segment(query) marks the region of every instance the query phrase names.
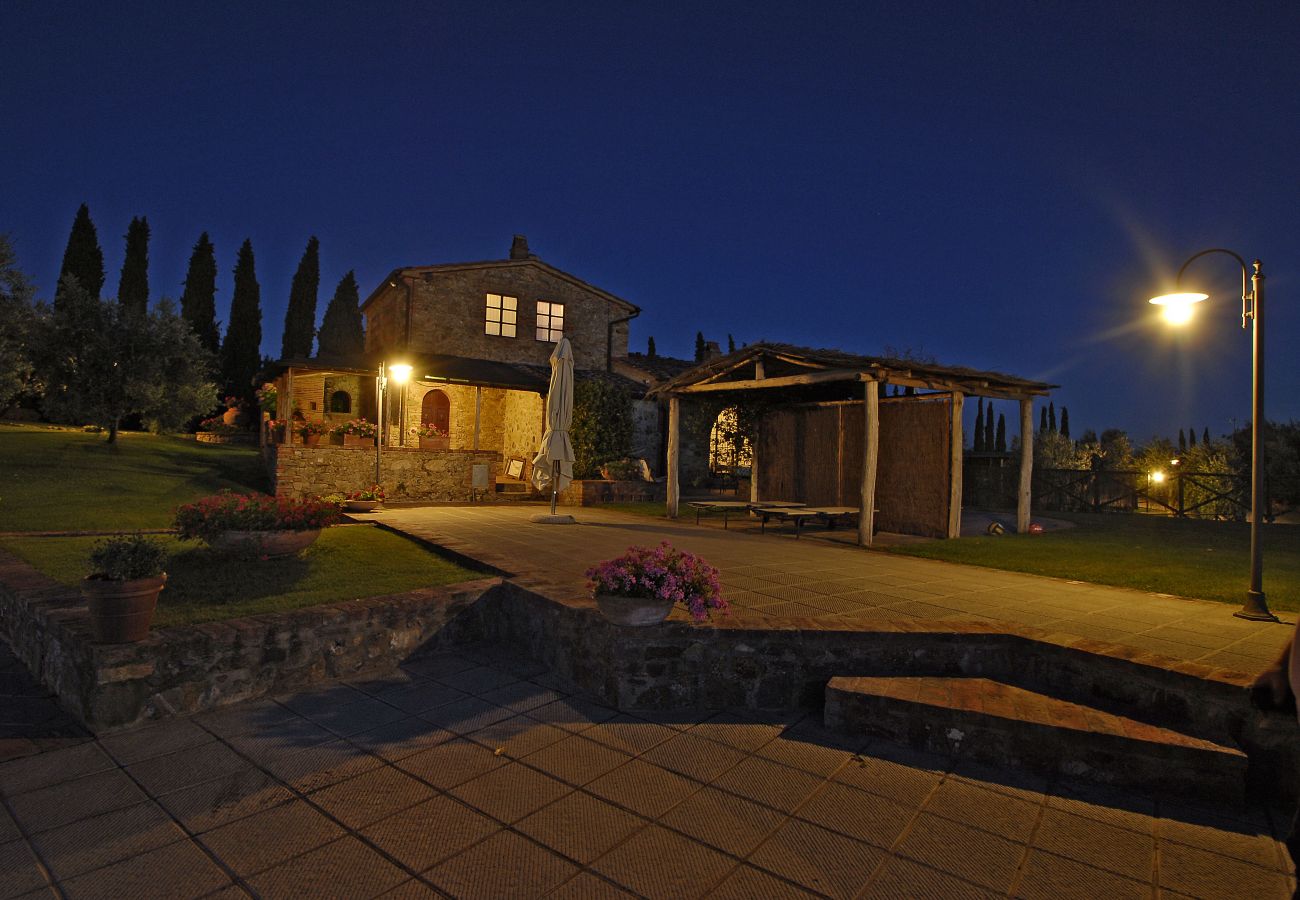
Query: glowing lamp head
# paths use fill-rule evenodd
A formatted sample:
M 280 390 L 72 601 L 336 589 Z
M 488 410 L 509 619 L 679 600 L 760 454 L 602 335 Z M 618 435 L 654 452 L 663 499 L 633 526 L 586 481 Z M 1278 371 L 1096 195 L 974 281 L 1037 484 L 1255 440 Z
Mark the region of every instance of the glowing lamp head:
M 1160 470 L 1155 470 L 1150 473 L 1151 482 L 1158 484 L 1164 482 L 1165 478 L 1165 473 Z
M 400 384 L 407 382 L 412 372 L 412 366 L 404 363 L 395 363 L 387 367 L 389 376 L 397 383 Z
M 1154 305 L 1161 307 L 1164 318 L 1173 325 L 1183 325 L 1191 320 L 1194 304 L 1208 299 L 1208 295 L 1203 293 L 1185 292 L 1162 295 L 1151 298 L 1149 302 Z

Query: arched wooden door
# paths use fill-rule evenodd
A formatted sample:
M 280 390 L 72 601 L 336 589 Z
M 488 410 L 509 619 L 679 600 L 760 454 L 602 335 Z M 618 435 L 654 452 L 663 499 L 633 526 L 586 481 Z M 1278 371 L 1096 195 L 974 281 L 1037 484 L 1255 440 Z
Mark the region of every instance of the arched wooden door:
M 449 433 L 450 411 L 450 402 L 448 397 L 443 391 L 434 389 L 427 392 L 422 399 L 421 424 L 436 426 L 442 433 Z

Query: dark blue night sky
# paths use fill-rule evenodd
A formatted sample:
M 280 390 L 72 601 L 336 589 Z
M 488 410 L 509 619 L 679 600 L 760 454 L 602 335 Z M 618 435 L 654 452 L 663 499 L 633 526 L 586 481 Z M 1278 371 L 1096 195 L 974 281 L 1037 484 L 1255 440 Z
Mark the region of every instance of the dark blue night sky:
M 1190 253 L 1217 244 L 1263 260 L 1268 277 L 1269 417 L 1300 419 L 1300 6 L 1293 2 L 1133 2 L 603 3 L 56 3 L 13 0 L 0 4 L 0 230 L 12 233 L 22 266 L 49 296 L 77 204 L 88 202 L 107 255 L 107 289 L 115 290 L 129 218 L 146 214 L 152 227 L 151 294 L 178 296 L 190 249 L 203 229 L 213 236 L 220 266 L 218 315 L 225 317 L 237 244 L 251 236 L 263 293 L 265 353 L 276 356 L 291 277 L 309 234 L 322 240 L 321 313 L 341 274 L 355 268 L 364 296 L 395 266 L 504 257 L 515 231 L 544 259 L 644 307 L 633 327 L 634 350 L 653 334 L 660 353 L 689 357 L 697 329 L 720 343 L 764 339 L 866 352 L 890 348 L 1059 383 L 1074 432 L 1120 426 L 1139 439 L 1188 427 L 1220 434 L 1249 418 L 1250 342 L 1239 326 L 1239 276 L 1228 257 L 1207 257 L 1192 271 L 1214 296 L 1192 328 L 1177 336 L 1153 322 L 1147 302 Z

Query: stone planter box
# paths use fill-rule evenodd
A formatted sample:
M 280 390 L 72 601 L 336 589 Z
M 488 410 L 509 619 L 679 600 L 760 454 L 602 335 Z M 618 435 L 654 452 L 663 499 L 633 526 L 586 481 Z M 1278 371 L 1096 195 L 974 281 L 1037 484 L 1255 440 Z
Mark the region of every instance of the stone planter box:
M 449 449 L 449 437 L 428 438 L 419 437 L 419 449 L 423 451 L 430 451 L 445 450 Z
M 243 557 L 281 558 L 297 554 L 315 542 L 320 533 L 319 529 L 297 531 L 226 531 L 209 542 L 211 549 L 218 554 Z
M 205 432 L 197 432 L 194 436 L 196 441 L 200 443 L 225 445 L 226 444 L 256 444 L 256 434 L 242 432 L 230 434 L 224 434 Z

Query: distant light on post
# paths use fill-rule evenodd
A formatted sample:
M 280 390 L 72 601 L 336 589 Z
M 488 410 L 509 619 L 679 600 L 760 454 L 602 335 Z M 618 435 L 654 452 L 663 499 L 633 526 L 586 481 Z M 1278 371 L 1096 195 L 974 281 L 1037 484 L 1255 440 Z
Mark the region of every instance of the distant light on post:
M 407 382 L 412 372 L 412 366 L 404 363 L 396 363 L 388 366 L 388 373 L 395 383 L 402 384 Z
M 1194 304 L 1208 299 L 1208 294 L 1183 292 L 1161 295 L 1150 299 L 1150 303 L 1161 307 L 1164 318 L 1170 323 L 1176 325 L 1183 325 L 1191 320 Z
M 1166 477 L 1164 472 L 1160 470 L 1155 470 L 1150 473 L 1151 481 L 1156 484 L 1163 483 Z

